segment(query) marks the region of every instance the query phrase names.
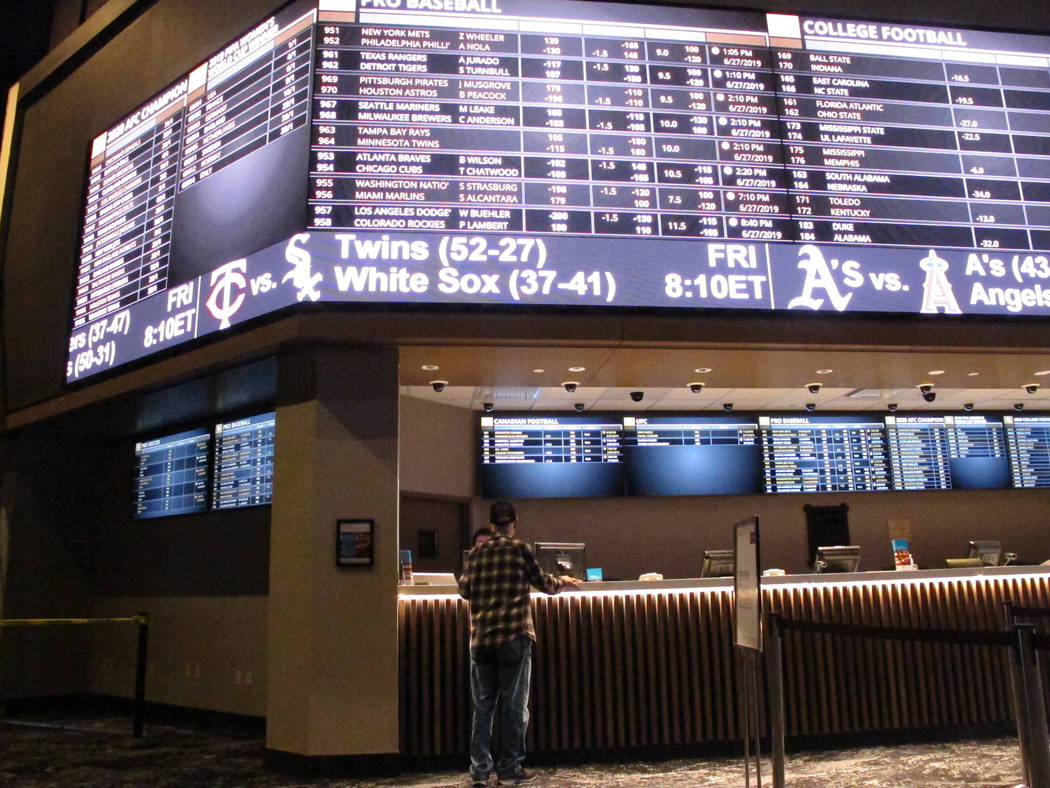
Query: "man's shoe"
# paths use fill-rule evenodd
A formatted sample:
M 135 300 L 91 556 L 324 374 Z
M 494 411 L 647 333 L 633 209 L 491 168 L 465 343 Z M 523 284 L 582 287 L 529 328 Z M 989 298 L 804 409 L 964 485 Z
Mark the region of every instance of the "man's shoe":
M 525 769 L 521 769 L 515 775 L 504 777 L 499 777 L 499 785 L 529 785 L 536 784 L 538 780 L 537 776 L 532 772 Z
M 488 779 L 486 778 L 485 780 L 477 779 L 473 779 L 471 783 L 472 788 L 487 788 L 488 784 Z

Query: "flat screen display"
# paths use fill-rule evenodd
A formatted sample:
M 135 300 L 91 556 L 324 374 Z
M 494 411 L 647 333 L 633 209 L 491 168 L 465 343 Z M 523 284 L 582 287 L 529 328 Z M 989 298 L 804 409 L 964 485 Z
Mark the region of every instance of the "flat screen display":
M 114 365 L 126 351 L 117 345 L 135 344 L 139 356 L 188 339 L 203 331 L 198 321 L 208 295 L 199 291 L 205 276 L 229 262 L 283 240 L 304 227 L 307 186 L 309 102 L 315 13 L 312 3 L 300 0 L 260 23 L 91 141 L 77 278 L 75 284 L 70 351 L 80 351 L 67 365 L 67 380 Z M 212 308 L 224 312 L 218 294 Z
M 583 415 L 553 414 L 481 415 L 479 480 L 482 496 L 487 498 L 554 497 L 604 497 L 623 495 L 623 473 L 621 439 L 621 422 L 611 415 L 598 413 Z
M 134 516 L 141 519 L 202 512 L 208 509 L 208 471 L 211 434 L 208 430 L 196 429 L 136 443 L 135 448 L 136 474 Z
M 893 415 L 885 418 L 887 436 L 890 452 L 893 490 L 949 489 L 994 489 L 1010 487 L 1010 473 L 1002 416 L 968 415 Z
M 752 418 L 733 416 L 669 415 L 639 416 L 632 415 L 623 417 L 623 448 L 627 495 L 663 495 L 749 494 L 762 492 L 762 451 L 757 422 Z
M 1044 415 L 1035 416 L 1005 415 L 1003 419 L 1006 434 L 1012 483 L 1015 488 L 1050 488 L 1050 416 Z
M 883 424 L 877 416 L 858 414 L 838 415 L 760 416 L 758 421 L 761 428 L 766 492 L 802 492 L 877 491 L 891 489 Z
M 218 424 L 215 428 L 215 457 L 213 479 L 212 509 L 225 509 L 270 504 L 272 500 L 273 488 L 275 413 L 270 412 L 234 421 Z
M 321 0 L 294 4 L 250 31 L 90 143 L 90 168 L 67 373 L 70 382 L 286 307 L 315 301 L 559 305 L 1046 316 L 1050 311 L 1046 281 L 1050 255 L 1050 37 L 934 26 L 667 5 L 546 0 Z

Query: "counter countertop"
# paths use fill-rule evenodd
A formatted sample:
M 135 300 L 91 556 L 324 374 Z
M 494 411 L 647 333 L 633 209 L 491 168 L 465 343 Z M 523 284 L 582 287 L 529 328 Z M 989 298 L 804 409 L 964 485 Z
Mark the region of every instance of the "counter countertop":
M 1027 575 L 1040 576 L 1050 574 L 1050 566 L 1018 566 L 898 571 L 880 571 L 849 573 L 803 574 L 761 577 L 761 586 L 776 587 L 823 584 L 835 585 L 848 584 L 916 583 L 938 581 L 956 581 Z M 661 592 L 671 593 L 696 590 L 705 591 L 726 590 L 733 587 L 733 578 L 688 578 L 653 581 L 608 581 L 586 582 L 578 589 L 562 592 L 573 594 Z M 448 584 L 399 586 L 399 597 L 458 597 L 457 586 Z

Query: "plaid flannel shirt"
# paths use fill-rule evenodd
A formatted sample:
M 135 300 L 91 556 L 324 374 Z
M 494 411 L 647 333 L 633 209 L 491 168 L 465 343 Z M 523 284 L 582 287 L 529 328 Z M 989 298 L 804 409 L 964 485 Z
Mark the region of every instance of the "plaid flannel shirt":
M 564 587 L 559 578 L 542 570 L 527 544 L 498 533 L 490 540 L 472 549 L 468 557 L 467 565 L 459 581 L 459 594 L 470 603 L 471 649 L 496 647 L 523 635 L 536 640 L 530 597 L 530 586 L 549 594 L 556 594 Z

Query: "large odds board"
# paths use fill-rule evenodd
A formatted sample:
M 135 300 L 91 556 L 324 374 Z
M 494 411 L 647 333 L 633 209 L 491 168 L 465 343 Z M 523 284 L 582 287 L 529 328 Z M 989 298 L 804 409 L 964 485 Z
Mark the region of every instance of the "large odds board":
M 953 314 L 1047 315 L 1050 301 L 1050 37 L 931 26 L 635 3 L 570 0 L 324 0 L 296 3 L 269 18 L 93 141 L 67 373 L 69 382 L 301 302 L 389 302 L 705 308 Z

